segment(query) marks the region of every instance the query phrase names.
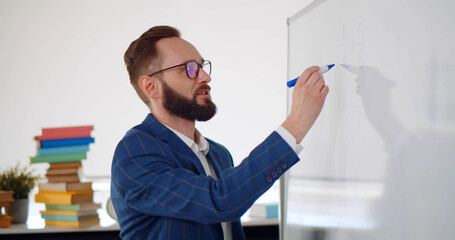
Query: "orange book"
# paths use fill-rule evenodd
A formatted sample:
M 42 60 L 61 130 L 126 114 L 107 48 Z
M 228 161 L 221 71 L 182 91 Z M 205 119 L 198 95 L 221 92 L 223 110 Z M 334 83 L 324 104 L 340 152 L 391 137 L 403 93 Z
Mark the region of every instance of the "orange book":
M 88 219 L 77 221 L 71 221 L 51 220 L 45 220 L 45 224 L 48 226 L 55 226 L 74 227 L 82 227 L 95 226 L 99 225 L 99 219 L 97 216 L 96 218 Z
M 68 168 L 49 168 L 46 172 L 46 176 L 51 175 L 59 175 L 72 174 L 76 174 L 81 171 L 81 168 L 79 167 L 70 167 Z
M 11 226 L 11 222 L 13 219 L 13 217 L 8 216 L 4 215 L 0 215 L 0 228 L 4 228 L 9 227 Z
M 52 183 L 59 182 L 79 182 L 80 180 L 79 176 L 76 172 L 76 174 L 55 175 L 50 175 L 46 174 L 46 179 L 47 177 L 48 182 Z
M 48 204 L 61 205 L 69 205 L 77 203 L 89 202 L 93 202 L 93 190 L 77 191 L 68 192 L 46 191 L 42 191 L 40 190 L 35 196 L 35 200 L 36 202 L 40 202 Z
M 65 162 L 63 163 L 50 163 L 50 165 L 49 169 L 60 168 L 78 167 L 82 167 L 82 163 L 80 162 Z
M 9 207 L 10 206 L 10 202 L 13 202 L 11 201 L 0 201 L 0 212 L 1 212 L 1 208 L 4 207 Z M 1 213 L 0 214 L 1 216 Z
M 14 201 L 13 195 L 15 193 L 11 191 L 0 191 L 0 202 L 9 202 Z

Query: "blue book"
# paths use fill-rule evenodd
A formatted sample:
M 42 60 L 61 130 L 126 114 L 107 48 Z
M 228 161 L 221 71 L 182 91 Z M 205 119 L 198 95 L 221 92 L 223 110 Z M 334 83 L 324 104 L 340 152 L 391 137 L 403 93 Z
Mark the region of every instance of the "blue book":
M 59 215 L 51 215 L 41 214 L 41 217 L 46 220 L 64 221 L 72 221 L 76 222 L 77 221 L 81 221 L 82 219 L 86 219 L 98 217 L 97 214 L 93 215 L 81 216 L 77 216 Z
M 88 144 L 86 145 L 82 145 L 66 146 L 62 147 L 44 148 L 39 148 L 37 149 L 38 153 L 37 155 L 40 156 L 59 155 L 64 154 L 83 153 L 88 152 L 89 150 L 89 146 Z
M 50 140 L 40 141 L 40 148 L 63 147 L 64 146 L 84 145 L 92 143 L 94 143 L 94 138 L 90 137 L 88 138 L 76 138 L 68 139 Z
M 42 214 L 41 217 L 46 220 L 52 220 L 69 221 L 78 221 L 78 216 L 74 216 L 58 215 L 46 215 Z

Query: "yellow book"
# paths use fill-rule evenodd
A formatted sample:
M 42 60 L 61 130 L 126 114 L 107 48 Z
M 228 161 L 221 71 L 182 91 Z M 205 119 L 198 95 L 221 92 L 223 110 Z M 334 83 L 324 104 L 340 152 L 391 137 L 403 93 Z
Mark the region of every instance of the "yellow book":
M 3 215 L 2 216 L 0 212 L 0 228 L 4 228 L 9 227 L 11 226 L 11 222 L 13 219 L 14 218 L 9 216 Z
M 93 190 L 86 190 L 84 191 L 61 192 L 45 191 L 39 191 L 35 196 L 35 202 L 41 202 L 46 204 L 65 205 L 69 205 L 77 203 L 88 202 L 92 202 L 93 200 Z
M 80 227 L 95 226 L 99 225 L 99 219 L 92 219 L 94 220 L 84 221 L 67 221 L 49 220 L 45 220 L 45 224 L 48 226 L 54 226 L 73 227 Z

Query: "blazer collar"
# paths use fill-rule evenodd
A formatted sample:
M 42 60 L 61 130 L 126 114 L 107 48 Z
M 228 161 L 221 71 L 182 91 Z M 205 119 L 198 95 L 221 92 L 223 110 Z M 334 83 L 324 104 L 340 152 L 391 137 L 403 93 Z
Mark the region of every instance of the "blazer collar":
M 153 115 L 149 113 L 142 123 L 148 130 L 150 134 L 162 141 L 166 142 L 173 148 L 177 149 L 182 155 L 191 156 L 191 162 L 195 165 L 199 172 L 204 173 L 203 167 L 199 159 L 185 142 L 180 139 L 177 135 L 164 125 L 156 119 Z
M 173 132 L 170 131 L 151 114 L 149 113 L 146 117 L 142 123 L 149 131 L 153 136 L 163 141 L 168 142 L 170 137 L 172 137 L 169 135 Z

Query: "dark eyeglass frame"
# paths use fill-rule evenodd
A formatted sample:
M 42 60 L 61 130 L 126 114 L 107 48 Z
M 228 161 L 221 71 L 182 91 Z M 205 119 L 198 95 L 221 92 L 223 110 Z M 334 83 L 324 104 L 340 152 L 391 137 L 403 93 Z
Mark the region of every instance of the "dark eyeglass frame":
M 147 76 L 152 76 L 159 73 L 172 69 L 183 66 L 185 66 L 185 71 L 188 77 L 188 78 L 193 79 L 197 78 L 200 70 L 204 68 L 202 67 L 208 63 L 209 67 L 209 71 L 208 73 L 206 72 L 210 77 L 211 73 L 211 69 L 212 71 L 211 62 L 208 60 L 204 60 L 200 63 L 194 60 L 192 60 L 185 63 L 181 64 L 166 68 L 150 74 Z M 192 62 L 193 62 L 197 64 L 198 66 L 196 74 L 196 76 L 192 78 L 188 72 L 188 67 L 187 65 Z

